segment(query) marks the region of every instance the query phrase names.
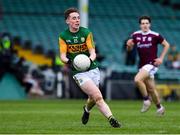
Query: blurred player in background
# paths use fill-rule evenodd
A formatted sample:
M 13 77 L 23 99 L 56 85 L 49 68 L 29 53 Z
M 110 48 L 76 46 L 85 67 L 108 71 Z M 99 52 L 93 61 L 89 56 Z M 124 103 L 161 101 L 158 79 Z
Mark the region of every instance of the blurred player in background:
M 12 46 L 11 35 L 8 33 L 2 33 L 2 35 L 0 35 L 0 80 L 2 79 L 6 72 L 10 72 L 11 73 L 13 72 L 12 67 L 13 54 L 14 51 Z
M 59 40 L 60 52 L 60 57 L 63 62 L 69 64 L 72 71 L 74 80 L 75 80 L 84 93 L 86 93 L 89 97 L 85 106 L 84 107 L 84 112 L 82 118 L 82 123 L 85 124 L 88 122 L 89 118 L 90 111 L 93 107 L 96 104 L 100 112 L 107 118 L 109 122 L 112 127 L 120 127 L 120 123 L 116 120 L 111 111 L 109 107 L 105 102 L 103 98 L 100 89 L 99 91 L 100 74 L 97 63 L 96 58 L 95 46 L 94 45 L 92 34 L 89 30 L 89 29 L 82 27 L 80 27 L 80 18 L 79 11 L 74 8 L 70 8 L 65 11 L 64 16 L 65 14 L 65 20 L 68 26 L 68 29 L 64 31 L 60 34 Z M 87 55 L 91 61 L 91 65 L 88 71 L 82 72 L 77 71 L 72 65 L 72 62 L 75 56 L 81 53 Z
M 140 60 L 139 65 L 139 71 L 136 75 L 134 80 L 141 93 L 143 97 L 143 105 L 141 111 L 142 112 L 147 112 L 151 105 L 150 96 L 155 104 L 156 104 L 157 110 L 157 114 L 159 115 L 163 115 L 165 111 L 165 109 L 160 103 L 160 99 L 156 90 L 155 84 L 154 75 L 157 72 L 158 68 L 162 63 L 167 52 L 169 47 L 169 43 L 158 33 L 155 32 L 150 29 L 151 23 L 151 18 L 148 16 L 143 16 L 139 18 L 139 22 L 141 30 L 137 31 L 132 34 L 132 39 L 127 40 L 127 50 L 131 50 L 132 49 L 134 45 L 136 45 L 138 52 Z M 163 49 L 159 57 L 157 56 L 158 48 L 157 44 L 161 44 L 163 47 Z

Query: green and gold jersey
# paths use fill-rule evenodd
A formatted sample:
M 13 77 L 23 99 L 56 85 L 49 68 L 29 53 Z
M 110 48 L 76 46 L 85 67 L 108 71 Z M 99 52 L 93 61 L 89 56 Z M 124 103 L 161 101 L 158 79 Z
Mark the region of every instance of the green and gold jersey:
M 95 48 L 95 47 L 92 34 L 87 28 L 81 27 L 80 27 L 78 32 L 74 33 L 70 32 L 69 29 L 68 29 L 61 33 L 59 39 L 60 53 L 66 53 L 68 58 L 72 61 L 75 57 L 76 55 L 80 54 L 84 54 L 88 56 L 89 58 L 89 49 Z M 96 60 L 91 63 L 90 69 L 94 69 L 94 68 L 98 67 L 97 61 Z M 73 74 L 79 73 L 80 72 L 75 69 L 76 68 L 72 68 Z

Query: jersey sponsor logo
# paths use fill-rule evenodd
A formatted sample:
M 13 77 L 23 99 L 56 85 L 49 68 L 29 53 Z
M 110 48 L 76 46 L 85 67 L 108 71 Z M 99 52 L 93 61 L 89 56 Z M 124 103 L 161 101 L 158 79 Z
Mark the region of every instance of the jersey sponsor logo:
M 69 45 L 68 48 L 68 52 L 73 53 L 84 52 L 88 50 L 87 46 L 84 42 L 84 44 L 79 44 Z
M 150 43 L 147 44 L 137 44 L 137 47 L 140 48 L 148 48 L 153 45 Z

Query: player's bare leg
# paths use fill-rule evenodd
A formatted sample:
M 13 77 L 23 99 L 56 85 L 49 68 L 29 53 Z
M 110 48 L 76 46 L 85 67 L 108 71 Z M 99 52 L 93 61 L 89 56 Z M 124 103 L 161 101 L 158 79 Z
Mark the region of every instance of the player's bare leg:
M 86 82 L 81 86 L 81 87 L 84 92 L 94 99 L 98 108 L 103 115 L 108 118 L 108 117 L 112 115 L 112 114 L 108 106 L 107 106 L 102 98 L 102 95 L 100 91 L 96 85 L 90 80 Z
M 119 127 L 121 126 L 119 122 L 114 118 L 111 111 L 109 107 L 105 102 L 99 89 L 90 79 L 89 81 L 85 82 L 81 87 L 81 88 L 85 93 L 91 97 L 92 97 L 96 104 L 99 110 L 109 121 L 112 127 Z
M 150 102 L 149 97 L 146 87 L 145 82 L 144 82 L 147 77 L 148 79 L 149 74 L 146 70 L 142 69 L 136 74 L 138 75 L 136 75 L 134 80 L 141 93 L 143 97 L 143 105 L 141 111 L 141 112 L 145 112 L 149 110 L 147 109 L 149 109 L 151 105 L 151 100 Z
M 146 86 L 144 82 L 144 81 L 149 75 L 147 71 L 143 69 L 142 69 L 136 74 L 138 75 L 136 75 L 134 80 L 142 95 L 144 97 L 148 96 L 147 89 L 146 91 Z
M 151 95 L 152 99 L 155 104 L 157 108 L 157 114 L 159 115 L 163 115 L 165 111 L 165 109 L 160 103 L 160 99 L 155 86 L 155 82 L 153 78 L 149 78 L 145 80 L 145 83 L 147 87 L 147 92 L 148 90 L 149 95 Z
M 89 119 L 90 111 L 94 106 L 96 103 L 90 96 L 87 101 L 85 106 L 83 108 L 84 110 L 82 118 L 82 122 L 83 124 L 87 124 L 87 123 Z

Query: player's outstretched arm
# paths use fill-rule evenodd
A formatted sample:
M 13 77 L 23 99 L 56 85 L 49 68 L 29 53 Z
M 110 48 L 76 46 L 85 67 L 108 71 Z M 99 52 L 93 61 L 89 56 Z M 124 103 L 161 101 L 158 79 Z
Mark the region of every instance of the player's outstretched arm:
M 133 39 L 129 39 L 129 41 L 128 39 L 126 44 L 128 45 L 126 47 L 127 51 L 131 51 L 133 48 L 134 44 Z

